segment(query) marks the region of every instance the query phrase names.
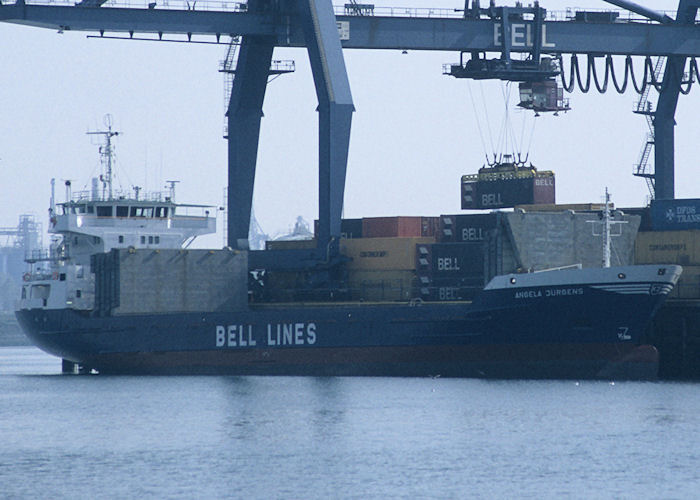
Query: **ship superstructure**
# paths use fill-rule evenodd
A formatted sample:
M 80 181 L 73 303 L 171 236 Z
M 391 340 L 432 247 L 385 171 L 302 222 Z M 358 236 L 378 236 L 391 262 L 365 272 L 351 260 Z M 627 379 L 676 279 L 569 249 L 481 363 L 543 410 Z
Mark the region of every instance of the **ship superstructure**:
M 175 202 L 175 181 L 169 181 L 169 190 L 162 192 L 144 192 L 137 186 L 131 192 L 115 190 L 113 186 L 113 148 L 110 139 L 116 135 L 109 124 L 108 130 L 90 133 L 103 135 L 106 143 L 100 147 L 105 172 L 98 178 L 92 178 L 92 190 L 73 192 L 70 180 L 65 182 L 66 194 L 64 203 L 55 203 L 55 180 L 51 180 L 52 188 L 48 232 L 53 235 L 49 251 L 32 255 L 27 260 L 32 269 L 25 273 L 19 308 L 41 307 L 56 308 L 69 307 L 82 310 L 94 308 L 95 285 L 94 276 L 90 271 L 92 256 L 116 249 L 138 250 L 151 249 L 155 251 L 188 247 L 197 236 L 214 233 L 216 229 L 216 208 L 208 205 L 180 204 Z

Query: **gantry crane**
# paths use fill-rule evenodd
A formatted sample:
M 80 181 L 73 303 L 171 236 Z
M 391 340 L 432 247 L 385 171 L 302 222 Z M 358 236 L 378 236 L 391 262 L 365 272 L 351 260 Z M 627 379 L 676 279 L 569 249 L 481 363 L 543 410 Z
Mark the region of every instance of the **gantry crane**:
M 67 31 L 90 31 L 102 36 L 136 39 L 147 36 L 164 41 L 168 36 L 205 37 L 218 44 L 222 37 L 242 37 L 228 109 L 228 244 L 234 248 L 245 248 L 247 244 L 263 101 L 275 47 L 306 47 L 311 64 L 318 101 L 319 131 L 319 218 L 317 250 L 250 252 L 251 267 L 330 267 L 337 261 L 351 122 L 354 107 L 343 56 L 343 49 L 386 49 L 455 51 L 468 54 L 499 53 L 507 71 L 520 66 L 513 63 L 512 54 L 523 54 L 537 60 L 544 53 L 556 58 L 564 54 L 596 56 L 666 56 L 667 62 L 662 83 L 657 82 L 660 95 L 653 119 L 655 151 L 655 185 L 657 198 L 674 198 L 674 118 L 687 58 L 700 56 L 700 26 L 695 22 L 700 0 L 680 0 L 675 19 L 625 0 L 606 0 L 641 17 L 624 19 L 583 12 L 566 19 L 549 19 L 539 5 L 529 11 L 521 6 L 480 8 L 478 0 L 466 1 L 464 9 L 401 9 L 384 11 L 353 0 L 335 9 L 330 0 L 250 0 L 246 3 L 148 0 L 142 7 L 124 8 L 105 0 L 83 0 L 75 4 L 61 4 L 59 0 L 0 0 L 0 21 Z

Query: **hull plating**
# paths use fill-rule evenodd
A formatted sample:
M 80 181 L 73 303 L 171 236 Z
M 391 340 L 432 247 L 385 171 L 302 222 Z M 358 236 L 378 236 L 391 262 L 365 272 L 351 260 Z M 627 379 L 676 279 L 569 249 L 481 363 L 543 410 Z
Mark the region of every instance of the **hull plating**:
M 641 345 L 643 330 L 666 294 L 628 294 L 612 292 L 599 285 L 572 286 L 568 285 L 513 290 L 501 289 L 484 291 L 474 303 L 406 305 L 260 306 L 241 312 L 155 314 L 95 317 L 70 310 L 23 310 L 16 313 L 25 331 L 41 349 L 105 373 L 192 373 L 215 374 L 419 376 L 535 378 L 625 378 L 644 379 L 655 378 L 659 359 L 654 348 Z

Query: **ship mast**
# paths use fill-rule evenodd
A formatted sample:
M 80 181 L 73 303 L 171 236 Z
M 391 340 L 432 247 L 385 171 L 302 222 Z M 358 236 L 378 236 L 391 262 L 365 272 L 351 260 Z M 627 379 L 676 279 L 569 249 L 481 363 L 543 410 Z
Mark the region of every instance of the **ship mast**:
M 104 168 L 105 173 L 99 177 L 103 184 L 103 199 L 105 196 L 104 190 L 107 189 L 108 196 L 106 199 L 111 200 L 113 197 L 113 179 L 112 175 L 113 169 L 113 150 L 111 138 L 119 135 L 119 132 L 112 130 L 112 116 L 108 113 L 104 118 L 104 123 L 107 128 L 107 131 L 101 131 L 87 132 L 88 135 L 102 135 L 105 139 L 105 144 L 100 146 L 99 150 L 101 158 L 101 162 Z
M 603 213 L 603 258 L 602 267 L 607 268 L 611 267 L 611 234 L 610 230 L 611 224 L 610 201 L 610 195 L 606 186 L 605 193 L 605 203 Z

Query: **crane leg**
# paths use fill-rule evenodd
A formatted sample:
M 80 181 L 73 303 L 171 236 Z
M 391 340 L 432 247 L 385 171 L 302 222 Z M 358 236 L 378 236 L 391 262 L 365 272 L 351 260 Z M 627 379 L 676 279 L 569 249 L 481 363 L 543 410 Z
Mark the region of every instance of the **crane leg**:
M 253 192 L 263 103 L 275 40 L 263 37 L 243 36 L 228 108 L 228 245 L 232 248 L 246 249 L 248 245 L 248 236 L 250 225 Z
M 340 236 L 340 222 L 342 213 L 348 154 L 352 115 L 354 108 L 338 30 L 331 0 L 299 0 L 300 15 L 318 99 L 319 127 L 319 230 L 317 236 L 319 249 L 337 247 L 337 241 Z M 328 244 L 335 241 L 335 245 Z

